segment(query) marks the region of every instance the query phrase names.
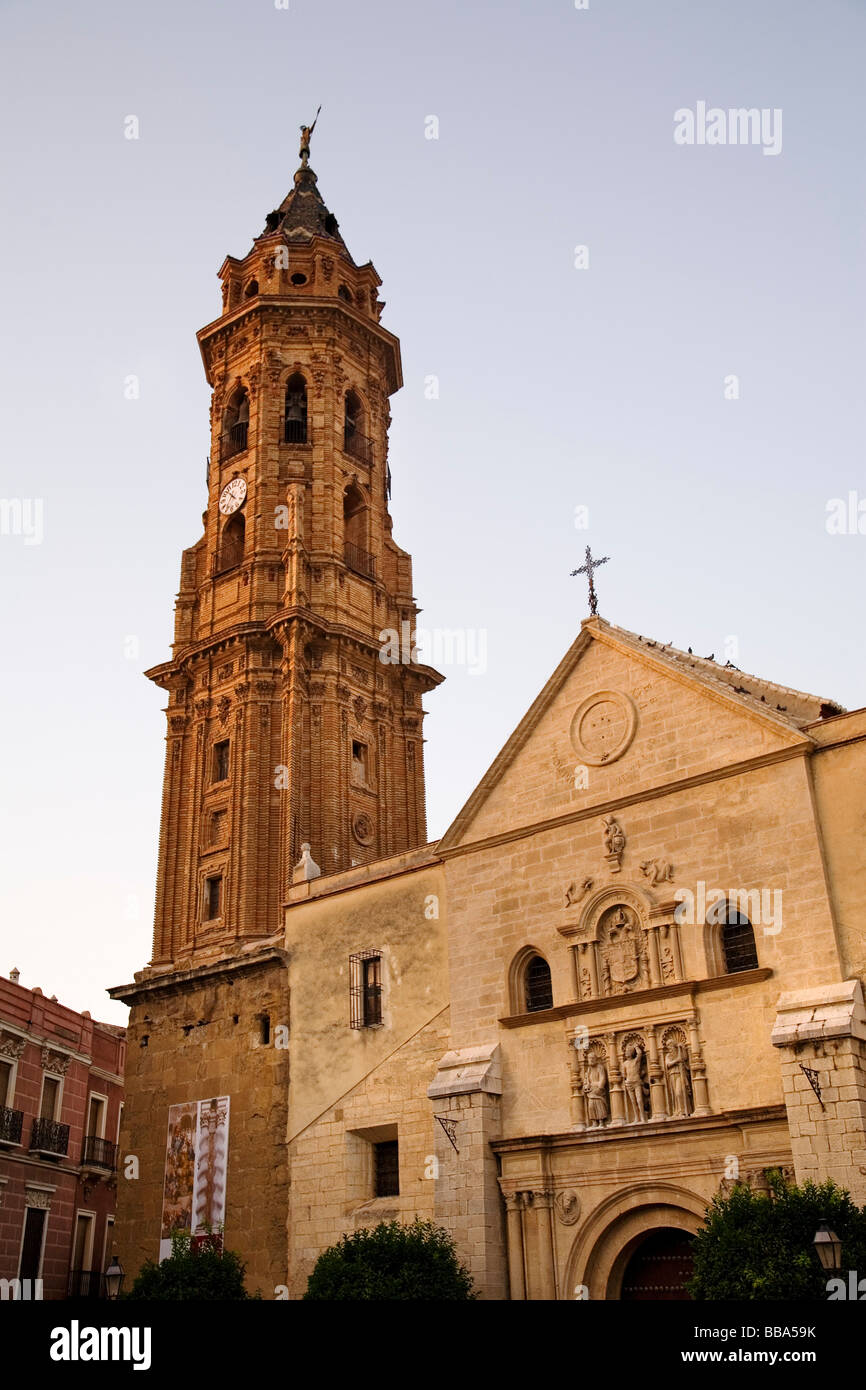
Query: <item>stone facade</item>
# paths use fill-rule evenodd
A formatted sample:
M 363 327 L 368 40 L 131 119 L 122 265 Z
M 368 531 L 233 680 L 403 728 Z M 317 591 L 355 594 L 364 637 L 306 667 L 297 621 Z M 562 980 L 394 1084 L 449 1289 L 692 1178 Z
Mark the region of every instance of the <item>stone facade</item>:
M 248 1261 L 248 1283 L 268 1297 L 301 1297 L 317 1254 L 345 1233 L 387 1217 L 429 1216 L 449 1228 L 485 1299 L 536 1300 L 646 1296 L 640 1252 L 671 1244 L 658 1297 L 682 1293 L 681 1256 L 715 1192 L 738 1180 L 764 1186 L 770 1167 L 817 1179 L 832 1175 L 865 1201 L 866 1119 L 862 828 L 866 715 L 634 635 L 592 616 L 444 837 L 425 847 L 420 698 L 440 677 L 409 660 L 381 662 L 382 632 L 415 622 L 409 558 L 390 541 L 386 461 L 387 394 L 399 384 L 399 345 L 379 324 L 378 276 L 352 262 L 306 164 L 247 259 L 223 265 L 224 314 L 199 335 L 214 398 L 212 463 L 204 538 L 184 556 L 173 659 L 149 674 L 171 693 L 153 963 L 112 994 L 132 1004 L 125 1150 L 140 1158 L 140 1177 L 121 1192 L 120 1247 L 131 1270 L 159 1246 L 169 1107 L 217 1096 L 231 1099 L 224 1237 Z

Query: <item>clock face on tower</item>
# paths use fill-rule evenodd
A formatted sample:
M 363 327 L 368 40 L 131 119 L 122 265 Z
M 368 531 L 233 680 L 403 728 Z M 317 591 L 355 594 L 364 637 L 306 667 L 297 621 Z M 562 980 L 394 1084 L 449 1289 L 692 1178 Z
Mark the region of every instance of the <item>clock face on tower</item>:
M 237 510 L 244 502 L 247 492 L 247 485 L 243 478 L 238 477 L 231 480 L 222 490 L 219 500 L 219 511 L 227 516 Z

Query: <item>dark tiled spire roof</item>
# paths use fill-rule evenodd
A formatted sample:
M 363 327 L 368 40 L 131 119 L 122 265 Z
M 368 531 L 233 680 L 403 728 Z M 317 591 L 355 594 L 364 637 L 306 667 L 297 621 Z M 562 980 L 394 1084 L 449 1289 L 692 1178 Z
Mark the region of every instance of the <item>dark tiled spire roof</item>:
M 309 240 L 315 235 L 332 241 L 348 255 L 348 250 L 340 233 L 336 217 L 327 208 L 317 186 L 317 176 L 310 166 L 302 164 L 294 176 L 294 185 L 277 210 L 268 215 L 264 235 L 279 231 L 288 242 Z

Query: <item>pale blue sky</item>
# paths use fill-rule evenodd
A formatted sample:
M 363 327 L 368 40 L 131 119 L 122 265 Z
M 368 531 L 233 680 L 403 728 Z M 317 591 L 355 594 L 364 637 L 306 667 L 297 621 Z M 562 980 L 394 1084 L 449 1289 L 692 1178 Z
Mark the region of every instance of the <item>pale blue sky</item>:
M 168 655 L 181 549 L 200 535 L 209 401 L 194 333 L 220 311 L 216 272 L 226 253 L 242 256 L 292 182 L 299 124 L 324 104 L 311 161 L 356 261 L 373 260 L 384 281 L 385 324 L 402 339 L 405 385 L 391 405 L 394 538 L 412 552 L 423 625 L 487 629 L 487 673 L 454 670 L 427 702 L 429 833 L 441 834 L 572 640 L 585 610 L 584 589 L 568 577 L 588 542 L 611 559 L 598 576 L 601 614 L 624 627 L 709 654 L 735 635 L 742 668 L 857 706 L 866 704 L 866 660 L 853 611 L 861 593 L 866 536 L 826 534 L 827 499 L 866 490 L 863 456 L 863 5 L 836 0 L 731 0 L 719 5 L 615 0 L 505 0 L 501 3 L 291 0 L 288 12 L 266 0 L 103 2 L 66 8 L 4 3 L 0 16 L 6 61 L 0 103 L 3 191 L 4 418 L 0 498 L 43 498 L 44 543 L 0 534 L 5 657 L 1 970 L 106 1019 L 125 1020 L 103 989 L 130 978 L 149 956 L 163 750 L 162 696 L 140 673 Z M 675 109 L 708 105 L 782 108 L 783 152 L 767 158 L 758 147 L 678 147 L 673 139 Z M 739 375 L 741 399 L 724 400 L 724 376 Z M 575 506 L 590 506 L 590 531 L 574 530 Z M 139 375 L 141 399 L 124 400 L 124 378 Z M 575 245 L 589 246 L 589 270 L 574 269 Z M 139 141 L 122 136 L 128 114 L 140 118 Z M 424 399 L 427 375 L 440 377 L 440 399 Z M 426 116 L 438 116 L 440 139 L 424 139 Z

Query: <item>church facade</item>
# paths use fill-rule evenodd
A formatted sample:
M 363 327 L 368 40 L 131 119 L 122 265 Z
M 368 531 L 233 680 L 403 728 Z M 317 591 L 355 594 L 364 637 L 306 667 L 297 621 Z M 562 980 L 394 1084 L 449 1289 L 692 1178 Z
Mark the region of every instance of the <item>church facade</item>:
M 170 1247 L 170 1231 L 219 1229 L 247 1263 L 247 1285 L 269 1297 L 301 1297 L 318 1254 L 346 1232 L 383 1220 L 428 1217 L 449 1228 L 485 1299 L 682 1298 L 691 1240 L 714 1193 L 737 1180 L 762 1185 L 770 1168 L 841 1183 L 866 1202 L 866 1046 L 863 824 L 865 715 L 653 642 L 592 616 L 444 837 L 426 844 L 421 699 L 442 677 L 407 654 L 397 661 L 383 635 L 415 624 L 410 560 L 390 536 L 387 397 L 401 385 L 399 343 L 380 323 L 379 279 L 372 265 L 356 266 L 319 194 L 306 142 L 293 188 L 244 259 L 223 263 L 223 314 L 198 335 L 212 398 L 212 453 L 203 538 L 183 556 L 172 659 L 148 674 L 168 693 L 166 761 L 153 961 L 112 995 L 131 1004 L 122 1153 L 136 1160 L 119 1193 L 117 1245 L 128 1272 Z

